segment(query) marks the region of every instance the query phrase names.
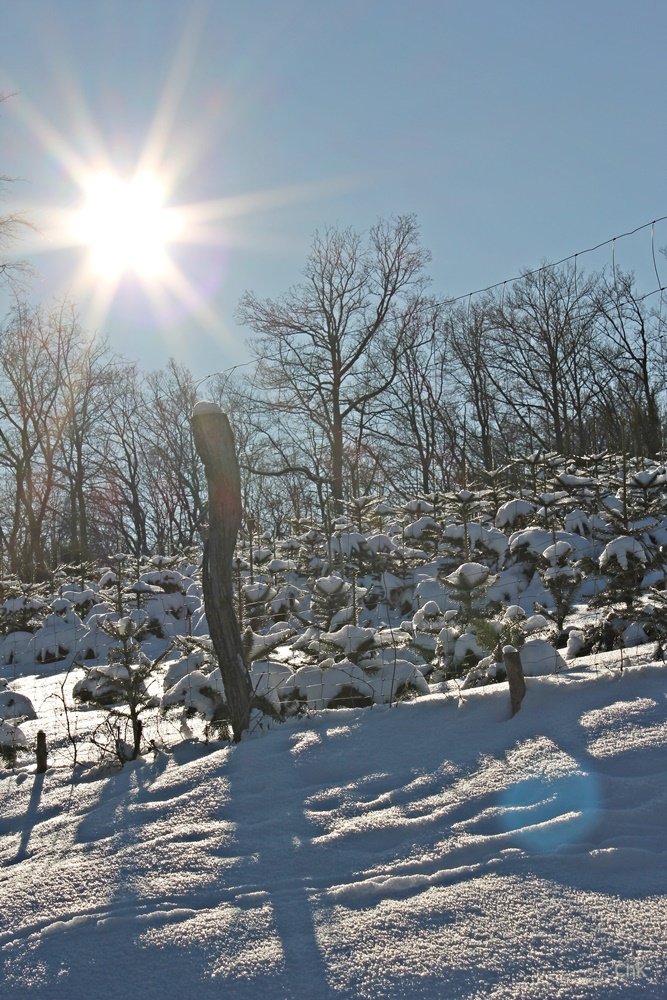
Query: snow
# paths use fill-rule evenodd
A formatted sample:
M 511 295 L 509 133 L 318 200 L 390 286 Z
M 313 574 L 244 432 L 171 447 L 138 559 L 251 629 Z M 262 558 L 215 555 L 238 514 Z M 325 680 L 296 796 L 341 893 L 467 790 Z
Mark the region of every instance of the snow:
M 621 568 L 625 570 L 628 568 L 628 560 L 630 556 L 644 565 L 647 561 L 647 555 L 645 550 L 641 543 L 635 538 L 628 536 L 618 536 L 606 545 L 599 559 L 599 563 L 601 570 L 612 561 L 616 561 Z
M 543 558 L 554 566 L 559 560 L 565 559 L 572 551 L 572 546 L 566 541 L 560 540 L 555 543 L 550 545 L 545 548 L 542 554 Z
M 339 576 L 335 575 L 323 576 L 315 580 L 314 584 L 314 588 L 322 594 L 329 596 L 345 591 L 349 588 L 349 584 Z
M 454 587 L 464 590 L 472 590 L 490 579 L 490 572 L 489 568 L 477 562 L 468 562 L 461 565 L 444 579 Z
M 161 710 L 166 711 L 171 707 L 182 705 L 185 713 L 192 711 L 198 713 L 205 719 L 210 721 L 214 717 L 216 710 L 224 700 L 224 687 L 220 669 L 216 667 L 210 674 L 205 674 L 199 670 L 194 670 L 179 681 L 164 694 L 160 703 Z
M 467 526 L 461 525 L 448 525 L 443 532 L 445 539 L 465 541 L 466 536 L 470 545 L 476 548 L 485 548 L 499 556 L 503 556 L 508 546 L 507 538 L 504 533 L 497 529 L 474 522 L 470 522 Z
M 406 524 L 403 530 L 403 536 L 407 539 L 417 540 L 422 538 L 424 532 L 429 531 L 437 530 L 438 526 L 433 517 L 425 515 L 413 522 Z
M 220 406 L 215 402 L 203 400 L 204 401 L 199 401 L 194 405 L 192 417 L 214 413 L 221 413 L 223 412 Z
M 36 719 L 36 714 L 33 705 L 29 698 L 12 690 L 5 686 L 0 685 L 0 720 L 25 718 L 30 719 Z
M 4 899 L 0 916 L 3 993 L 9 1000 L 87 1000 L 91 996 L 160 998 L 325 998 L 385 1000 L 459 998 L 631 998 L 664 996 L 667 871 L 664 832 L 667 810 L 664 758 L 667 742 L 666 668 L 638 660 L 619 673 L 613 658 L 561 674 L 529 678 L 521 711 L 511 719 L 506 684 L 364 710 L 344 709 L 293 720 L 222 750 L 188 742 L 110 772 L 53 768 L 40 777 L 29 768 L 3 773 L 0 855 Z
M 23 748 L 27 746 L 27 739 L 25 734 L 21 727 L 14 722 L 4 719 L 0 719 L 0 748 L 5 748 L 11 750 L 18 748 Z
M 105 604 L 97 588 L 81 588 L 93 606 L 85 616 L 74 587 L 33 615 L 22 602 L 6 614 L 7 633 L 0 641 L 0 1000 L 156 997 L 381 1000 L 659 997 L 664 995 L 667 873 L 666 669 L 648 635 L 660 623 L 661 599 L 645 587 L 663 584 L 656 548 L 667 539 L 667 521 L 633 519 L 626 538 L 613 538 L 612 518 L 553 508 L 506 511 L 508 531 L 472 521 L 464 528 L 415 500 L 404 521 L 438 529 L 440 547 L 407 566 L 398 543 L 403 528 L 354 532 L 348 517 L 336 521 L 337 556 L 360 558 L 354 587 L 342 576 L 346 557 L 332 562 L 319 532 L 302 552 L 265 531 L 252 573 L 236 562 L 254 703 L 249 731 L 238 745 L 219 742 L 227 731 L 223 678 L 208 635 L 198 568 L 158 556 L 121 612 Z M 605 623 L 595 608 L 572 607 L 567 650 L 556 651 L 554 624 L 534 609 L 554 609 L 544 579 L 588 571 L 592 591 L 634 554 L 649 614 L 613 619 L 613 652 L 579 655 Z M 107 660 L 120 632 L 142 643 L 141 669 L 144 756 L 133 762 L 124 712 L 129 668 Z M 504 669 L 490 648 L 509 640 L 517 644 L 526 679 L 526 696 L 513 719 Z M 48 736 L 49 770 L 36 776 L 34 750 L 39 728 Z M 471 622 L 452 594 L 452 584 L 477 600 Z M 75 690 L 87 701 L 64 714 Z M 319 568 L 307 578 L 303 560 L 313 557 Z M 136 561 L 129 560 L 123 582 L 125 596 Z M 90 693 L 116 707 L 111 719 Z M 465 531 L 473 554 L 459 558 Z M 542 523 L 510 533 L 531 517 Z
M 512 526 L 519 518 L 531 516 L 535 511 L 535 505 L 524 499 L 515 498 L 504 503 L 498 509 L 495 520 L 495 524 L 497 528 L 502 528 Z
M 567 664 L 559 652 L 550 644 L 544 640 L 535 638 L 527 640 L 520 650 L 520 658 L 524 675 L 528 677 L 542 676 L 555 673 L 566 668 Z
M 356 653 L 362 647 L 367 646 L 372 643 L 375 637 L 375 630 L 371 628 L 362 628 L 348 623 L 335 632 L 331 633 L 323 633 L 320 637 L 322 642 L 335 646 L 348 655 Z

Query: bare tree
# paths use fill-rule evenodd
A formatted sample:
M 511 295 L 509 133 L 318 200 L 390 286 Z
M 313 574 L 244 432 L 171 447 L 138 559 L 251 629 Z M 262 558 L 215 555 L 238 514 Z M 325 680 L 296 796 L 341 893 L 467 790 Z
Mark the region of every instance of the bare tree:
M 600 282 L 595 297 L 598 323 L 601 333 L 597 356 L 596 379 L 605 381 L 599 410 L 610 438 L 617 443 L 622 430 L 636 454 L 655 456 L 661 448 L 661 426 L 658 397 L 665 385 L 664 355 L 659 316 L 648 308 L 645 301 L 638 295 L 632 274 L 618 272 L 612 277 L 606 274 Z
M 90 521 L 94 522 L 107 479 L 109 456 L 104 446 L 106 428 L 115 400 L 120 361 L 110 356 L 105 341 L 87 340 L 81 335 L 75 352 L 63 358 L 61 397 L 62 432 L 59 443 L 58 468 L 62 475 L 64 508 L 63 517 L 63 557 L 83 562 L 100 553 L 93 550 Z
M 460 466 L 461 450 L 459 404 L 452 379 L 453 360 L 445 324 L 446 308 L 435 300 L 425 298 L 416 302 L 412 317 L 412 328 L 403 350 L 401 364 L 385 393 L 375 401 L 372 448 L 383 445 L 381 463 L 387 479 L 392 486 L 402 491 L 416 489 L 426 493 L 451 485 Z
M 572 267 L 557 271 L 546 266 L 536 272 L 527 274 L 515 283 L 501 300 L 497 298 L 491 315 L 492 331 L 491 342 L 492 348 L 486 370 L 496 395 L 507 411 L 534 440 L 537 447 L 571 455 L 581 448 L 582 415 L 596 391 L 590 372 L 596 313 L 593 295 L 597 279 L 578 275 Z
M 147 484 L 144 425 L 146 420 L 146 410 L 140 386 L 140 376 L 136 366 L 128 364 L 116 367 L 113 389 L 113 399 L 103 426 L 103 434 L 95 443 L 97 460 L 102 461 L 105 472 L 104 483 L 99 492 L 96 517 L 104 525 L 103 532 L 115 549 L 123 548 L 137 556 L 148 554 L 150 547 L 150 519 L 151 499 Z
M 28 266 L 25 261 L 10 259 L 6 256 L 9 248 L 15 244 L 19 237 L 22 230 L 26 228 L 32 228 L 27 220 L 18 213 L 10 213 L 0 217 L 0 277 L 8 281 L 12 281 L 27 270 Z M 0 192 L 15 179 L 5 175 L 0 175 Z M 0 93 L 0 104 L 14 95 Z
M 342 501 L 346 488 L 346 442 L 354 441 L 357 422 L 369 402 L 382 395 L 396 377 L 409 327 L 412 304 L 424 285 L 423 269 L 430 256 L 420 245 L 417 223 L 411 215 L 377 223 L 370 232 L 366 244 L 354 230 L 330 230 L 315 236 L 305 270 L 305 281 L 278 300 L 262 300 L 247 292 L 239 307 L 239 320 L 253 329 L 260 337 L 251 345 L 257 359 L 256 386 L 264 391 L 264 408 L 272 426 L 264 425 L 264 434 L 282 470 L 307 469 L 313 457 L 301 431 L 305 423 L 316 430 L 314 445 L 326 455 L 326 472 L 334 502 Z
M 192 375 L 187 367 L 171 359 L 164 368 L 150 374 L 147 380 L 145 395 L 145 418 L 143 422 L 146 465 L 150 491 L 157 516 L 156 542 L 160 551 L 171 551 L 194 545 L 198 540 L 203 518 L 206 492 L 204 470 L 195 448 L 190 429 L 190 417 L 197 398 L 197 389 Z
M 489 470 L 496 466 L 500 451 L 503 458 L 507 444 L 499 430 L 501 420 L 495 389 L 489 368 L 492 348 L 490 313 L 492 302 L 488 299 L 465 307 L 451 306 L 448 312 L 447 329 L 453 357 L 457 363 L 453 368 L 453 379 L 459 390 L 465 407 L 467 444 L 475 453 L 474 457 L 480 461 L 484 469 Z
M 12 508 L 5 516 L 5 533 L 11 570 L 26 578 L 44 576 L 49 562 L 45 524 L 52 513 L 58 484 L 58 460 L 64 429 L 62 394 L 65 373 L 72 365 L 79 343 L 79 332 L 75 318 L 65 306 L 48 314 L 17 304 L 0 334 L 0 464 L 9 478 L 13 499 Z

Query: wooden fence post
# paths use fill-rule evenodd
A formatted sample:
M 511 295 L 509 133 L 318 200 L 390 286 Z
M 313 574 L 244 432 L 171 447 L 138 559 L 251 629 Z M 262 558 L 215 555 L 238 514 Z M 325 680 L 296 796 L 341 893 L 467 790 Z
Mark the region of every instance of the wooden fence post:
M 43 730 L 39 730 L 37 734 L 36 755 L 36 773 L 41 774 L 45 773 L 47 769 L 47 752 L 46 735 Z
M 518 712 L 526 691 L 526 686 L 521 662 L 519 653 L 514 646 L 506 645 L 503 649 L 503 657 L 509 686 L 511 705 L 511 713 L 512 717 Z
M 239 470 L 233 434 L 227 417 L 216 403 L 200 402 L 195 405 L 191 421 L 196 450 L 204 465 L 207 479 L 209 520 L 208 535 L 204 543 L 203 588 L 206 614 L 211 638 L 219 663 L 229 709 L 234 740 L 238 742 L 248 726 L 252 691 L 249 673 L 243 657 L 240 629 L 234 607 L 234 593 L 232 573 L 232 560 L 242 514 Z

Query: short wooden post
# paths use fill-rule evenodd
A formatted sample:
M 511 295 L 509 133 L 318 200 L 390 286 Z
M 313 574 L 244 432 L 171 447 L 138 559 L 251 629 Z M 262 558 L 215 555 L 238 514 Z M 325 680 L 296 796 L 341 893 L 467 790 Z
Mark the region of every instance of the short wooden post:
M 503 649 L 503 656 L 506 673 L 509 684 L 512 717 L 518 712 L 526 692 L 526 686 L 519 652 L 514 646 L 506 645 Z
M 249 673 L 243 657 L 241 635 L 234 607 L 234 592 L 232 572 L 232 562 L 236 540 L 242 517 L 240 478 L 233 434 L 227 417 L 216 403 L 201 402 L 196 404 L 192 417 L 192 429 L 197 452 L 204 465 L 207 479 L 209 520 L 208 535 L 204 545 L 203 588 L 206 613 L 211 638 L 220 666 L 235 742 L 239 741 L 243 732 L 248 728 L 252 688 Z
M 46 772 L 47 768 L 47 752 L 46 735 L 44 731 L 39 730 L 37 734 L 36 757 L 37 764 L 36 769 L 36 774 L 42 774 Z

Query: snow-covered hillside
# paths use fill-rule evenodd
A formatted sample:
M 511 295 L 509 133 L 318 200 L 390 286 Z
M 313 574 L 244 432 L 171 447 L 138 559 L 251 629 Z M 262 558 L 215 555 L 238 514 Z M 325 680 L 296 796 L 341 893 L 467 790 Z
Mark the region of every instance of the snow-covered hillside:
M 135 998 L 374 998 L 571 998 L 664 997 L 667 986 L 666 827 L 667 667 L 652 661 L 648 645 L 626 653 L 622 673 L 617 652 L 576 660 L 576 667 L 557 675 L 530 678 L 520 713 L 510 719 L 507 684 L 430 695 L 389 707 L 329 710 L 257 731 L 239 745 L 215 748 L 187 741 L 129 763 L 122 769 L 56 767 L 39 776 L 28 759 L 0 778 L 2 1000 L 74 1000 Z M 22 678 L 44 720 L 49 700 L 47 682 Z
M 235 593 L 254 693 L 250 727 L 238 745 L 230 746 L 223 674 L 209 637 L 201 584 L 201 552 L 142 560 L 118 552 L 105 567 L 80 566 L 39 586 L 4 578 L 0 604 L 0 1000 L 243 998 L 362 1000 L 664 997 L 667 993 L 667 778 L 667 470 L 632 468 L 611 458 L 612 471 L 604 481 L 533 464 L 533 490 L 467 490 L 389 505 L 375 497 L 358 498 L 333 524 L 242 534 L 233 563 Z M 528 689 L 519 713 L 511 717 L 505 650 L 518 648 Z M 47 737 L 48 770 L 35 773 L 39 730 Z

